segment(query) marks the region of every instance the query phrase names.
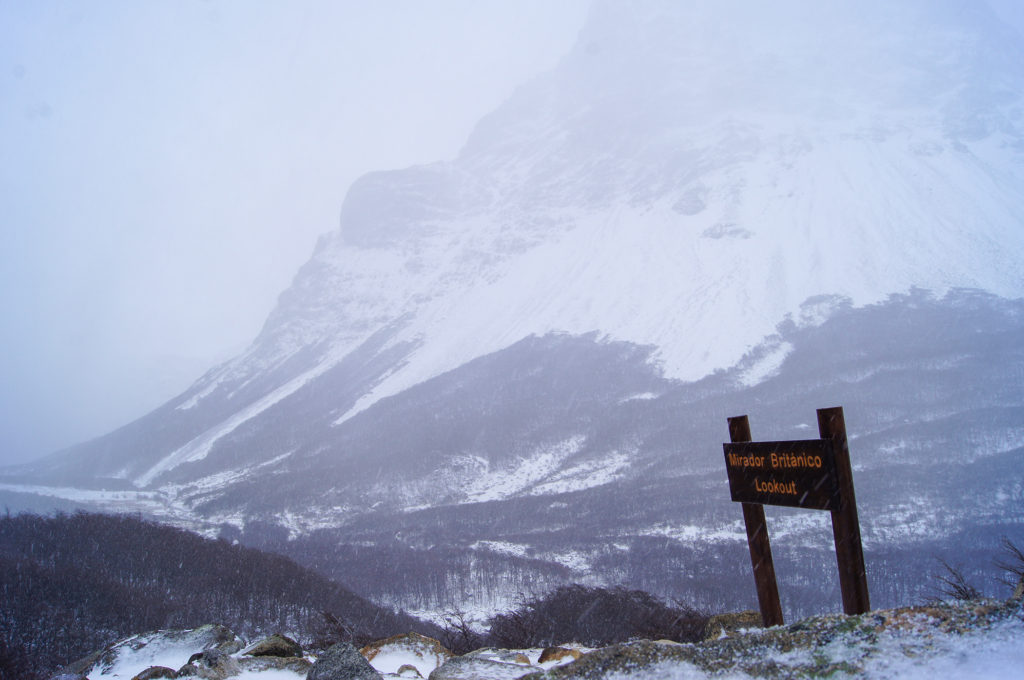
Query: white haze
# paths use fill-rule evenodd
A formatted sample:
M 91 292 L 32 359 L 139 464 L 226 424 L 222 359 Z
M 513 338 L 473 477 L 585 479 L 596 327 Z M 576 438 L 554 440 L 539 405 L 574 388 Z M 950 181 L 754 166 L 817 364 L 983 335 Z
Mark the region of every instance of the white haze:
M 364 172 L 455 157 L 476 121 L 506 98 L 516 85 L 551 66 L 568 50 L 585 17 L 584 1 L 300 2 L 201 1 L 161 3 L 91 2 L 0 2 L 0 224 L 4 229 L 0 274 L 0 463 L 20 461 L 110 430 L 174 395 L 216 360 L 233 354 L 255 336 L 279 294 L 310 254 L 317 235 L 335 229 L 344 192 Z M 1020 32 L 1024 26 L 1024 2 L 999 0 L 991 3 L 1002 20 Z M 732 58 L 712 41 L 707 45 L 719 61 Z M 749 6 L 771 18 L 771 6 L 751 0 Z M 832 11 L 827 5 L 807 0 L 816 13 Z
M 585 2 L 480 2 L 476 0 L 293 3 L 226 1 L 154 3 L 95 2 L 0 3 L 0 224 L 4 229 L 0 273 L 0 463 L 21 461 L 108 431 L 173 396 L 215 362 L 236 353 L 254 337 L 279 295 L 311 252 L 317 236 L 336 227 L 340 205 L 350 182 L 366 172 L 454 157 L 477 120 L 511 94 L 516 85 L 551 67 L 572 43 L 586 12 Z

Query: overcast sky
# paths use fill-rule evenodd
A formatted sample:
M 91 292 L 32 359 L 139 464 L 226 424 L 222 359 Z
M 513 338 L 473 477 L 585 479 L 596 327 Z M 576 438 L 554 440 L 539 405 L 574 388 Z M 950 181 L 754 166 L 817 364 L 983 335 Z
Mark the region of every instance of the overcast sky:
M 175 395 L 214 362 L 238 352 L 255 336 L 278 296 L 311 252 L 317 235 L 335 229 L 346 187 L 362 173 L 454 157 L 476 121 L 510 95 L 516 85 L 553 66 L 569 48 L 585 17 L 586 0 L 432 0 L 314 1 L 0 0 L 0 403 L 0 463 L 19 462 L 113 429 Z
M 518 84 L 553 66 L 569 48 L 584 20 L 587 0 L 0 0 L 0 353 L 0 463 L 19 462 L 106 432 L 170 399 L 215 362 L 237 353 L 255 336 L 278 296 L 310 254 L 317 235 L 335 229 L 346 188 L 364 172 L 453 158 L 477 120 L 502 102 Z M 995 9 L 1024 35 L 1024 0 L 991 0 Z

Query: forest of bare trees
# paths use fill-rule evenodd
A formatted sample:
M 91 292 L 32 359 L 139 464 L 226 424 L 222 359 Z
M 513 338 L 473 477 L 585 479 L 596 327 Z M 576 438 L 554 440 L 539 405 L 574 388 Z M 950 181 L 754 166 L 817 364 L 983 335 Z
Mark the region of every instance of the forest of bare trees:
M 97 650 L 127 635 L 163 628 L 188 628 L 210 623 L 224 624 L 246 639 L 282 630 L 302 638 L 305 644 L 329 643 L 343 637 L 363 642 L 411 630 L 437 635 L 439 630 L 414 618 L 379 607 L 282 556 L 269 554 L 223 541 L 208 540 L 185 531 L 130 517 L 79 513 L 52 517 L 23 515 L 0 517 L 0 680 L 33 678 Z

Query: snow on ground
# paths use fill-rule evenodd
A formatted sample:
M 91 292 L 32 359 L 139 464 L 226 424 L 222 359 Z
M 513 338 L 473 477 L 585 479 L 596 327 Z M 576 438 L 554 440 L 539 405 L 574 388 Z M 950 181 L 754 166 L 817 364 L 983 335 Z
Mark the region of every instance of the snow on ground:
M 565 459 L 579 452 L 585 441 L 585 437 L 577 436 L 560 443 L 538 449 L 532 455 L 520 458 L 513 466 L 496 470 L 489 470 L 489 463 L 481 458 L 484 469 L 466 484 L 466 503 L 493 501 L 511 497 L 556 473 Z
M 908 655 L 892 649 L 868 662 L 864 676 L 869 679 L 934 680 L 939 677 L 948 680 L 980 680 L 1024 678 L 1024 621 L 1005 621 L 987 631 L 978 631 L 962 636 L 948 636 L 940 640 L 931 654 Z
M 544 495 L 564 493 L 583 490 L 609 483 L 620 477 L 622 472 L 628 468 L 632 457 L 624 453 L 616 452 L 602 459 L 588 461 L 557 472 L 530 490 L 530 495 Z
M 743 369 L 738 379 L 741 384 L 748 387 L 756 385 L 777 374 L 781 368 L 786 358 L 794 350 L 793 345 L 787 342 L 778 342 L 765 348 L 762 355 L 753 360 L 750 364 Z
M 475 550 L 482 549 L 501 554 L 510 555 L 517 557 L 524 558 L 528 557 L 528 545 L 520 544 L 504 541 L 481 540 L 472 544 L 470 548 Z
M 361 651 L 372 666 L 381 673 L 397 674 L 403 666 L 410 666 L 416 669 L 420 676 L 426 678 L 439 666 L 449 658 L 448 652 L 435 640 L 410 633 L 409 635 L 372 644 Z
M 647 401 L 657 399 L 662 395 L 651 392 L 644 392 L 631 395 L 621 399 L 619 403 L 627 403 L 633 401 Z
M 164 504 L 161 492 L 151 491 L 97 490 L 83 489 L 68 487 L 57 487 L 0 483 L 0 491 L 6 491 L 45 496 L 86 503 L 94 503 L 101 506 L 108 504 L 129 504 L 150 505 L 162 507 Z
M 454 213 L 423 231 L 399 253 L 414 267 L 388 260 L 389 271 L 377 271 L 363 248 L 338 240 L 318 255 L 330 270 L 346 270 L 346 291 L 368 289 L 383 298 L 372 314 L 410 319 L 399 339 L 418 344 L 406 363 L 373 388 L 339 423 L 375 402 L 530 335 L 601 332 L 602 337 L 658 347 L 656 360 L 667 376 L 689 381 L 736 363 L 789 316 L 805 323 L 823 320 L 803 313 L 802 303 L 823 294 L 845 295 L 855 306 L 873 303 L 916 286 L 940 292 L 956 287 L 975 287 L 1011 297 L 1021 295 L 1019 255 L 1024 247 L 1012 208 L 1019 200 L 1014 166 L 998 153 L 986 162 L 964 162 L 961 153 L 907 154 L 907 142 L 923 134 L 944 142 L 937 129 L 876 139 L 873 120 L 827 122 L 747 114 L 742 118 L 676 130 L 699 148 L 729 155 L 726 162 L 701 174 L 701 184 L 709 189 L 699 211 L 686 215 L 672 209 L 676 193 L 644 201 L 621 200 L 601 209 L 591 206 L 552 210 L 551 223 L 560 225 L 526 247 L 503 251 L 509 223 L 500 206 L 476 216 Z M 772 374 L 789 349 L 781 344 L 744 377 L 754 383 Z M 877 177 L 876 190 L 849 201 L 851 178 Z M 728 142 L 737 135 L 750 137 L 755 153 L 737 153 Z M 346 318 L 358 318 L 363 308 L 347 298 Z M 976 196 L 994 197 L 980 204 Z
M 268 670 L 258 671 L 253 670 L 245 671 L 238 675 L 232 676 L 230 680 L 294 680 L 299 679 L 304 680 L 306 677 L 306 673 L 297 673 L 289 670 L 269 669 Z
M 208 641 L 208 636 L 204 628 L 186 631 L 157 631 L 136 635 L 119 642 L 111 648 L 110 653 L 104 654 L 105 661 L 101 661 L 89 671 L 88 676 L 94 680 L 102 678 L 129 680 L 151 666 L 162 666 L 177 670 L 186 664 L 191 656 Z
M 706 527 L 694 525 L 660 523 L 639 531 L 637 535 L 646 536 L 660 536 L 669 538 L 685 544 L 691 544 L 700 541 L 713 541 L 717 542 L 736 541 L 746 541 L 746 532 L 741 518 L 726 525 L 715 527 Z
M 854 674 L 839 671 L 829 676 L 834 678 L 855 677 L 867 680 L 1008 680 L 1024 677 L 1024 622 L 1018 619 L 1001 622 L 986 630 L 975 630 L 962 635 L 928 636 L 919 631 L 895 631 L 881 637 L 876 649 L 866 649 L 850 636 L 842 636 L 815 650 L 799 649 L 787 652 L 774 651 L 768 655 L 781 671 L 779 677 L 804 677 L 800 670 L 812 661 L 812 657 L 834 663 L 850 662 L 861 666 Z M 666 661 L 631 672 L 616 672 L 604 676 L 602 680 L 750 680 L 756 677 L 736 669 L 709 673 L 692 664 L 678 661 Z M 870 656 L 863 660 L 866 651 Z
M 148 485 L 160 475 L 184 463 L 204 459 L 220 439 L 229 434 L 244 423 L 254 418 L 269 408 L 292 394 L 336 365 L 344 355 L 339 352 L 335 352 L 314 367 L 240 410 L 228 418 L 164 457 L 144 473 L 135 479 L 133 483 L 140 488 Z

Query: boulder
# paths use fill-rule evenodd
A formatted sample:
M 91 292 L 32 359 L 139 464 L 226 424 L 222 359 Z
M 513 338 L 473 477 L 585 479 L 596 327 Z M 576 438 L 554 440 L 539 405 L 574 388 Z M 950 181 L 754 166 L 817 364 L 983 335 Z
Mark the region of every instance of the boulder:
M 193 655 L 185 666 L 178 670 L 179 677 L 197 677 L 203 680 L 224 680 L 241 672 L 241 668 L 237 660 L 228 653 L 212 648 Z
M 414 667 L 422 677 L 428 676 L 433 670 L 447 661 L 454 654 L 435 639 L 411 632 L 406 634 L 398 635 L 372 643 L 362 648 L 360 652 L 371 664 L 378 671 L 385 674 L 397 674 L 401 667 L 407 665 Z
M 423 678 L 423 677 L 415 666 L 409 664 L 405 664 L 400 666 L 395 674 L 399 677 L 410 678 Z
M 74 677 L 86 677 L 89 671 L 99 662 L 106 650 L 101 650 L 73 662 L 64 667 L 58 675 L 52 677 L 50 680 L 64 680 L 64 676 Z
M 1014 591 L 1012 597 L 1013 600 L 1020 600 L 1024 599 L 1024 574 L 1022 574 Z
M 580 658 L 582 654 L 579 650 L 575 649 L 560 647 L 547 647 L 542 652 L 538 660 L 538 664 L 544 664 L 550 662 L 569 662 Z
M 705 625 L 702 636 L 704 640 L 714 640 L 723 637 L 728 637 L 740 630 L 763 627 L 761 613 L 751 610 L 741 612 L 721 614 L 712 616 Z
M 169 679 L 173 680 L 178 678 L 178 673 L 173 669 L 163 666 L 151 666 L 132 678 L 132 680 L 150 680 Z
M 100 651 L 78 660 L 62 669 L 62 673 L 75 675 L 92 676 L 108 674 L 115 666 L 125 673 L 139 673 L 157 664 L 167 664 L 169 657 L 175 663 L 184 663 L 189 656 L 207 649 L 214 649 L 230 655 L 242 649 L 242 642 L 231 630 L 221 625 L 209 624 L 194 629 L 176 630 L 158 630 L 136 635 L 120 640 Z
M 547 680 L 587 680 L 611 677 L 720 677 L 787 678 L 864 677 L 869 669 L 890 668 L 893 661 L 905 662 L 907 670 L 918 667 L 935 669 L 934 677 L 976 676 L 976 669 L 961 665 L 944 649 L 965 649 L 967 636 L 988 642 L 987 631 L 1011 622 L 1018 628 L 1024 614 L 1024 602 L 972 601 L 874 611 L 854 616 L 834 614 L 813 617 L 788 625 L 750 631 L 695 644 L 669 645 L 645 641 L 618 644 L 588 652 L 576 662 L 548 670 L 543 676 Z M 1003 651 L 1017 650 L 1016 640 L 1008 638 Z M 899 664 L 891 677 L 902 677 Z
M 340 643 L 334 645 L 318 658 L 309 671 L 306 680 L 379 680 L 383 677 L 376 671 L 359 651 L 349 643 Z
M 259 657 L 263 656 L 280 657 L 303 657 L 303 652 L 302 647 L 295 641 L 288 637 L 281 634 L 274 634 L 252 645 L 243 652 L 243 656 L 248 656 Z
M 487 647 L 474 650 L 464 655 L 465 657 L 478 658 L 506 663 L 511 663 L 524 665 L 528 665 L 531 663 L 528 657 L 522 652 L 515 650 Z
M 304 676 L 309 671 L 313 664 L 307 659 L 300 657 L 276 657 L 272 656 L 248 657 L 243 656 L 237 660 L 242 672 L 261 672 L 269 670 L 287 670 Z
M 510 663 L 466 655 L 462 657 L 454 657 L 431 673 L 428 680 L 514 680 L 538 672 L 542 670 L 533 666 L 516 663 Z

